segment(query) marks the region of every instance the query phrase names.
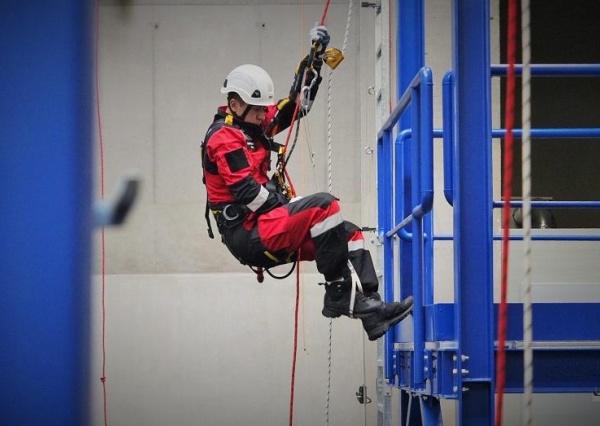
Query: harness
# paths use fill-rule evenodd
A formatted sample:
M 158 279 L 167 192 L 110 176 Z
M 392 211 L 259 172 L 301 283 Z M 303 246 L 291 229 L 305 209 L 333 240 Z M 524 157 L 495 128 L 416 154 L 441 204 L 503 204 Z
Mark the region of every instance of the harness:
M 218 130 L 226 124 L 226 120 L 228 117 L 217 119 L 210 125 L 205 136 L 201 144 L 202 178 L 202 183 L 206 186 L 206 173 L 218 174 L 218 169 L 217 164 L 211 161 L 208 157 L 206 151 L 206 146 L 211 136 Z M 214 239 L 214 235 L 210 219 L 210 210 L 208 196 L 208 189 L 207 193 L 205 211 L 205 217 L 207 224 L 207 230 L 208 236 L 212 239 Z
M 206 173 L 214 174 L 218 174 L 218 165 L 208 158 L 206 147 L 211 137 L 220 129 L 224 126 L 230 126 L 238 129 L 253 140 L 258 140 L 271 152 L 280 152 L 282 145 L 275 142 L 265 134 L 259 126 L 243 122 L 229 114 L 219 112 L 210 126 L 201 144 L 202 170 L 203 170 L 202 181 L 206 187 Z M 210 238 L 214 240 L 214 234 L 210 219 L 210 211 L 214 215 L 219 231 L 222 226 L 228 227 L 232 227 L 242 223 L 250 211 L 246 206 L 238 203 L 231 203 L 220 205 L 214 205 L 209 202 L 207 189 L 207 195 L 205 213 L 205 218 L 207 222 L 207 231 Z M 270 163 L 270 157 L 267 161 Z
M 230 115 L 218 112 L 213 122 L 209 127 L 201 145 L 202 169 L 202 181 L 206 188 L 206 173 L 213 174 L 218 174 L 218 165 L 208 158 L 206 147 L 211 137 L 224 126 L 231 126 L 237 128 L 252 139 L 260 141 L 269 151 L 282 152 L 282 145 L 275 142 L 265 134 L 259 126 L 244 123 Z M 215 239 L 210 219 L 210 212 L 214 217 L 221 236 L 222 242 L 226 245 L 224 234 L 224 228 L 232 228 L 241 224 L 251 211 L 247 206 L 237 203 L 230 203 L 222 205 L 216 205 L 209 202 L 207 188 L 207 195 L 205 213 L 205 217 L 207 224 L 207 231 L 210 238 Z M 277 276 L 271 273 L 268 268 L 247 265 L 257 276 L 258 282 L 263 282 L 264 278 L 263 272 L 266 271 L 272 277 L 278 279 L 287 278 L 295 268 L 295 254 L 289 254 L 283 263 L 293 262 L 291 270 L 282 276 Z M 276 263 L 281 263 L 283 259 L 279 259 L 273 254 L 265 250 L 264 255 Z M 243 265 L 247 263 L 238 258 Z M 270 163 L 270 158 L 266 161 Z

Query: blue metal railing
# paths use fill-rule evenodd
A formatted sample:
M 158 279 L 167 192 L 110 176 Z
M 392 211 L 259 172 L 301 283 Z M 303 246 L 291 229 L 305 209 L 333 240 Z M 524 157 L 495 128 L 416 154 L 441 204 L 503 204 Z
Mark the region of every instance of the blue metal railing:
M 453 168 L 454 154 L 453 149 L 454 145 L 453 120 L 454 102 L 452 89 L 453 79 L 453 71 L 448 71 L 443 78 L 443 119 L 444 127 L 442 131 L 444 159 L 444 196 L 449 204 L 453 206 L 454 186 Z M 531 76 L 555 76 L 576 77 L 600 75 L 600 65 L 592 64 L 558 65 L 548 64 L 531 65 Z M 600 128 L 532 128 L 530 134 L 532 138 L 600 138 Z M 600 200 L 598 201 L 531 201 L 532 208 L 600 208 Z M 600 241 L 600 235 L 532 235 L 532 240 L 549 241 Z M 492 77 L 506 76 L 508 65 L 495 65 L 490 67 Z M 492 138 L 500 138 L 506 136 L 506 129 L 492 129 Z M 522 129 L 513 129 L 513 137 L 522 138 Z M 446 240 L 453 239 L 448 235 L 436 235 L 433 239 Z M 492 207 L 500 209 L 503 205 L 502 201 L 492 201 Z M 517 201 L 510 201 L 511 207 L 521 207 L 523 202 Z M 518 64 L 515 68 L 515 74 L 520 76 L 523 67 Z M 524 238 L 521 236 L 511 236 L 512 241 Z M 493 235 L 494 240 L 502 239 L 502 235 Z
M 409 387 L 413 394 L 428 394 L 461 400 L 460 383 L 468 383 L 472 387 L 478 388 L 482 397 L 491 393 L 487 389 L 490 376 L 480 373 L 473 379 L 466 378 L 460 379 L 452 372 L 452 379 L 438 379 L 450 369 L 469 373 L 463 366 L 463 362 L 468 362 L 471 368 L 486 371 L 484 363 L 465 361 L 461 354 L 473 352 L 466 349 L 457 318 L 463 318 L 463 302 L 458 294 L 454 305 L 435 305 L 433 299 L 433 240 L 454 240 L 454 235 L 434 234 L 431 212 L 433 208 L 433 139 L 443 138 L 444 194 L 447 202 L 455 208 L 454 173 L 461 170 L 456 163 L 460 156 L 455 138 L 456 108 L 453 95 L 453 73 L 447 72 L 443 79 L 443 129 L 432 129 L 432 72 L 424 66 L 415 76 L 378 134 L 379 234 L 384 247 L 384 285 L 386 300 L 398 300 L 411 293 L 414 298 L 413 326 L 402 334 L 399 327 L 389 333 L 385 342 L 386 358 L 385 373 L 391 384 L 403 388 Z M 531 138 L 600 138 L 600 128 L 531 129 Z M 532 76 L 579 75 L 600 75 L 600 66 L 593 65 L 573 66 L 532 66 Z M 559 208 L 599 208 L 600 201 L 532 201 L 532 207 Z M 533 235 L 532 240 L 553 241 L 599 241 L 600 235 Z M 410 272 L 401 277 L 400 296 L 396 294 L 394 268 L 407 267 L 405 259 L 409 259 Z M 506 129 L 490 129 L 487 137 L 501 138 L 505 136 Z M 490 197 L 484 201 L 490 210 L 504 205 Z M 506 72 L 506 66 L 493 66 L 491 76 L 499 76 Z M 434 346 L 440 343 L 440 335 L 452 345 L 446 347 Z M 399 239 L 406 244 L 395 253 L 395 242 Z M 430 371 L 433 367 L 438 369 L 436 383 Z M 517 128 L 513 131 L 514 137 L 520 138 L 523 132 Z M 513 201 L 511 207 L 519 207 L 523 202 Z M 458 243 L 462 231 L 455 227 Z M 523 239 L 518 235 L 510 235 L 511 240 Z M 503 236 L 489 234 L 496 241 Z M 566 389 L 578 389 L 567 383 Z M 411 116 L 408 125 L 405 116 Z M 565 305 L 565 309 L 578 308 Z M 489 330 L 483 334 L 489 338 Z M 522 68 L 516 67 L 517 75 Z M 536 306 L 536 312 L 543 308 Z
M 423 154 L 424 139 L 421 106 L 423 92 L 414 93 L 421 83 L 420 73 L 408 84 L 419 68 L 425 64 L 423 18 L 421 1 L 408 2 L 398 2 L 397 85 L 402 94 L 400 102 L 378 135 L 379 234 L 384 246 L 384 273 L 386 297 L 394 295 L 394 275 L 400 275 L 400 293 L 412 292 L 415 297 L 414 323 L 411 331 L 409 321 L 386 336 L 386 378 L 400 389 L 400 424 L 439 424 L 441 419 L 438 397 L 457 399 L 455 424 L 471 425 L 492 424 L 494 417 L 494 332 L 496 315 L 493 299 L 493 210 L 496 206 L 492 196 L 492 137 L 502 137 L 502 129 L 491 129 L 491 77 L 506 74 L 506 66 L 490 66 L 489 2 L 453 1 L 453 46 L 452 67 L 456 73 L 443 78 L 444 105 L 443 130 L 431 130 L 431 137 L 444 138 L 444 195 L 453 209 L 453 236 L 434 235 L 431 222 L 432 193 L 423 192 L 434 164 L 425 165 L 429 156 Z M 454 304 L 428 304 L 428 294 L 432 293 L 433 240 L 437 240 L 452 239 L 454 256 Z M 537 336 L 551 340 L 571 335 L 571 325 L 586 326 L 582 336 L 599 336 L 587 322 L 572 320 L 582 307 L 565 304 L 546 306 L 534 306 L 536 319 L 546 326 L 536 329 Z M 531 75 L 589 75 L 600 70 L 600 65 L 535 65 Z M 570 132 L 568 137 L 595 137 L 594 129 L 534 129 L 531 137 L 566 137 L 560 132 Z M 584 382 L 594 386 L 598 382 L 597 363 L 593 356 L 576 358 L 570 363 L 592 378 Z M 563 370 L 566 354 L 559 351 L 545 351 L 542 373 Z M 546 391 L 587 387 L 575 380 L 579 371 L 564 375 L 563 387 L 557 387 L 556 375 L 551 375 Z M 508 371 L 519 371 L 519 360 L 510 358 L 519 351 L 509 351 Z M 586 236 L 536 236 L 532 239 L 568 239 L 574 241 Z M 566 334 L 556 333 L 556 317 L 563 319 Z M 514 321 L 515 329 L 511 335 L 514 340 L 522 339 L 522 331 Z M 507 382 L 518 392 L 520 379 L 508 377 Z M 581 317 L 597 315 L 598 306 L 588 308 Z M 577 207 L 591 206 L 596 201 L 578 202 Z M 571 208 L 569 201 L 558 201 L 561 207 Z M 541 136 L 544 132 L 554 132 L 556 136 Z M 405 114 L 408 103 L 416 104 Z M 521 74 L 523 68 L 516 66 L 516 74 Z M 396 243 L 399 256 L 393 256 Z M 513 132 L 519 138 L 520 130 Z M 512 306 L 517 312 L 521 306 Z
M 412 235 L 433 235 L 432 221 L 428 215 L 433 205 L 433 173 L 432 76 L 430 68 L 422 67 L 414 78 L 378 134 L 378 162 L 380 194 L 379 201 L 379 232 L 383 241 L 385 258 L 390 260 L 393 256 L 393 239 L 411 225 Z M 431 258 L 431 239 L 421 238 L 413 238 L 411 243 L 412 257 L 412 282 L 403 286 L 400 298 L 395 293 L 392 269 L 388 267 L 384 276 L 385 295 L 387 300 L 397 300 L 409 294 L 414 296 L 414 322 L 423 326 L 415 326 L 413 335 L 414 347 L 421 351 L 424 346 L 424 318 L 423 307 L 425 302 L 431 303 L 432 266 L 423 266 L 423 259 Z M 392 136 L 402 115 L 412 103 L 412 128 L 399 131 L 396 139 L 392 145 Z M 423 385 L 423 356 L 416 356 L 415 361 L 414 376 L 410 382 Z M 395 330 L 387 335 L 386 346 L 387 353 L 392 353 L 396 335 Z M 386 357 L 386 372 L 388 377 L 393 376 L 394 361 L 392 357 Z M 412 205 L 405 205 L 403 194 L 410 190 Z M 406 152 L 410 153 L 410 165 L 403 162 Z M 404 172 L 406 165 L 411 171 L 408 181 Z M 388 206 L 394 206 L 393 212 Z

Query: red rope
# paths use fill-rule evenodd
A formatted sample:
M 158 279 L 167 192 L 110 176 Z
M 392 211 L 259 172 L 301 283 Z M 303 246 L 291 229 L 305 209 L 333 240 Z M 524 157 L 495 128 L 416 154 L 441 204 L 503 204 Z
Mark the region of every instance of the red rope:
M 505 351 L 507 320 L 507 302 L 508 272 L 510 220 L 510 203 L 512 187 L 513 149 L 513 139 L 515 92 L 515 75 L 514 70 L 516 58 L 516 39 L 517 13 L 516 0 L 508 0 L 508 23 L 507 58 L 508 62 L 507 85 L 505 112 L 505 124 L 506 132 L 504 152 L 503 208 L 502 213 L 502 224 L 503 228 L 501 274 L 501 298 L 498 323 L 498 343 L 496 373 L 496 407 L 495 426 L 501 426 L 503 413 L 503 400 L 506 368 Z
M 289 423 L 289 426 L 293 426 L 294 397 L 295 383 L 295 377 L 297 356 L 298 336 L 298 324 L 299 310 L 300 288 L 300 269 L 299 260 L 300 254 L 298 251 L 298 258 L 296 266 L 296 296 L 295 303 L 294 326 L 293 352 L 291 377 L 290 394 Z
M 292 365 L 290 391 L 289 424 L 289 426 L 293 425 L 294 398 L 295 386 L 295 378 L 297 357 L 298 335 L 298 321 L 299 311 L 300 289 L 300 252 L 298 252 L 298 258 L 296 266 L 296 294 L 294 318 L 294 329 L 293 348 Z M 300 93 L 296 100 L 296 107 L 293 114 L 284 146 L 284 154 L 285 154 L 298 113 L 300 105 Z M 320 24 L 323 25 L 325 21 L 329 6 L 330 0 L 327 0 L 323 14 L 321 18 Z M 287 172 L 287 170 L 284 170 L 285 176 L 293 194 L 296 195 L 295 190 Z
M 104 150 L 101 119 L 99 93 L 98 60 L 99 56 L 98 52 L 99 38 L 99 1 L 96 1 L 95 32 L 95 62 L 94 66 L 97 121 L 99 146 L 100 168 L 101 199 L 104 200 L 105 196 L 104 180 Z M 102 309 L 102 375 L 100 379 L 103 389 L 103 405 L 104 425 L 108 425 L 107 416 L 107 400 L 106 377 L 106 320 L 105 297 L 105 230 L 102 226 L 101 235 L 101 269 L 102 283 L 101 282 L 102 291 L 101 299 Z
M 283 154 L 287 153 L 287 149 L 291 135 L 293 130 L 294 124 L 297 118 L 300 106 L 301 97 L 301 93 L 298 93 L 296 100 L 296 106 L 289 126 L 289 130 L 284 144 L 283 150 Z M 324 9 L 320 22 L 320 25 L 324 25 L 329 8 L 330 0 L 327 0 Z M 288 171 L 284 171 L 285 176 L 292 192 L 295 197 L 296 194 L 292 183 L 287 172 Z
M 326 20 L 326 16 L 328 12 L 330 1 L 331 0 L 327 0 L 325 6 L 320 22 L 320 25 L 324 25 L 324 24 Z

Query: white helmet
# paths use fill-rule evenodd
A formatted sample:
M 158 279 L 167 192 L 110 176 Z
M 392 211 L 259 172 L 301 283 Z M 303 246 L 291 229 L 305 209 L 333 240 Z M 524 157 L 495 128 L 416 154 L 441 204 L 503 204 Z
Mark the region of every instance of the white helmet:
M 272 80 L 268 73 L 260 67 L 250 64 L 244 64 L 233 69 L 227 76 L 221 89 L 221 93 L 225 93 L 233 92 L 237 93 L 246 104 L 253 105 L 265 106 L 274 104 L 274 85 Z

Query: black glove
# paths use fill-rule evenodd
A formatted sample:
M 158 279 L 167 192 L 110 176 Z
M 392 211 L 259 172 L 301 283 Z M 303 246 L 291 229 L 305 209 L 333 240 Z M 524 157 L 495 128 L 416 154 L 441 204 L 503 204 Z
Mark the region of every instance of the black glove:
M 300 62 L 297 68 L 289 94 L 289 98 L 294 101 L 295 101 L 303 86 L 310 85 L 312 78 L 315 78 L 314 73 L 307 73 L 304 82 L 303 79 L 304 73 L 308 64 L 308 54 Z M 309 99 L 312 101 L 315 97 L 320 83 L 322 79 L 320 72 L 324 60 L 315 58 L 313 62 L 313 70 L 316 72 L 316 80 L 312 87 Z
M 286 198 L 285 192 L 280 183 L 279 179 L 274 175 L 265 185 L 266 189 L 271 193 L 277 194 L 278 195 L 282 197 L 287 201 L 287 196 Z
M 270 185 L 270 180 L 265 186 L 269 192 L 269 194 L 266 201 L 262 204 L 260 208 L 254 212 L 258 214 L 263 214 L 272 210 L 275 208 L 285 205 L 289 203 L 289 199 L 285 196 L 279 192 L 271 190 Z

